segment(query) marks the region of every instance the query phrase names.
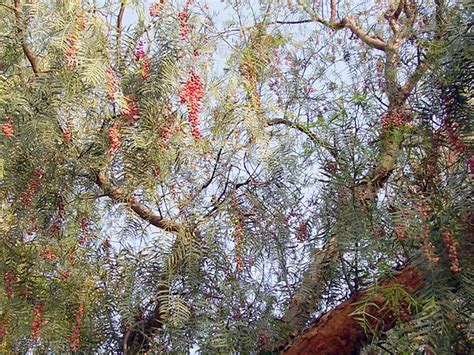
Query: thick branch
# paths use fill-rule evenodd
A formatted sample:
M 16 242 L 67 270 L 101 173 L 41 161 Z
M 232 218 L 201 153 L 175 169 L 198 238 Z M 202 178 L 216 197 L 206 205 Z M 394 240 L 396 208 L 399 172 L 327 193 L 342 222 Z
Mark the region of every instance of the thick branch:
M 22 20 L 21 13 L 21 7 L 20 0 L 14 0 L 15 11 L 14 11 L 21 43 L 22 49 L 30 64 L 35 75 L 42 73 L 40 69 L 35 56 L 33 52 L 27 44 L 26 41 L 26 37 L 24 29 L 24 24 Z
M 311 17 L 313 21 L 323 24 L 325 26 L 334 30 L 339 30 L 344 28 L 348 28 L 355 35 L 365 43 L 371 47 L 379 50 L 384 51 L 387 45 L 385 41 L 370 35 L 361 28 L 354 20 L 351 16 L 347 16 L 339 22 L 335 22 L 333 18 L 336 15 L 335 10 L 335 2 L 334 5 L 334 11 L 331 7 L 331 20 L 327 21 L 310 9 L 306 3 L 302 1 L 297 1 L 303 8 Z
M 424 281 L 421 273 L 415 266 L 408 266 L 401 271 L 392 279 L 381 282 L 377 289 L 370 289 L 355 295 L 337 307 L 320 318 L 318 322 L 303 334 L 299 336 L 287 347 L 283 353 L 289 355 L 304 354 L 347 355 L 359 353 L 361 348 L 371 341 L 371 335 L 366 332 L 356 318 L 356 313 L 363 311 L 366 315 L 365 319 L 369 322 L 371 330 L 376 334 L 387 331 L 395 326 L 398 314 L 392 309 L 386 305 L 387 300 L 381 291 L 394 287 L 402 287 L 408 294 L 413 294 L 420 289 Z M 361 304 L 368 304 L 365 308 L 361 309 Z
M 116 201 L 125 203 L 142 219 L 159 228 L 169 232 L 178 232 L 181 230 L 181 226 L 177 223 L 163 218 L 155 214 L 149 209 L 137 201 L 136 197 L 130 196 L 120 188 L 114 186 L 104 172 L 99 172 L 96 176 L 96 182 L 99 187 L 101 187 L 107 196 Z
M 429 60 L 427 59 L 423 59 L 425 60 L 421 60 L 417 67 L 414 71 L 410 76 L 405 84 L 402 88 L 401 91 L 405 98 L 408 97 L 416 85 L 421 79 L 426 72 L 429 66 Z
M 386 51 L 385 50 L 387 46 L 386 42 L 378 38 L 372 36 L 363 30 L 360 26 L 356 24 L 350 16 L 344 18 L 338 26 L 342 26 L 344 28 L 349 28 L 354 35 L 355 35 L 365 43 L 371 47 L 382 51 Z

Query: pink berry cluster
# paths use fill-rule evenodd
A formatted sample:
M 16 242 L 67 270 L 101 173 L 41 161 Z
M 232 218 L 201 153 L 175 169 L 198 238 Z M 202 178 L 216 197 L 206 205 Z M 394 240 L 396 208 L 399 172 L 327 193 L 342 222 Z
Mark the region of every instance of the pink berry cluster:
M 0 129 L 5 136 L 8 137 L 13 137 L 14 135 L 13 125 L 11 120 L 9 118 L 4 124 L 0 125 Z
M 87 218 L 82 218 L 80 222 L 81 226 L 81 234 L 80 239 L 79 241 L 81 245 L 84 245 L 87 241 L 89 237 L 89 222 Z
M 67 47 L 64 52 L 64 56 L 66 57 L 66 65 L 67 69 L 71 70 L 77 63 L 77 53 L 79 49 L 79 43 L 78 45 L 79 37 L 79 32 L 85 30 L 87 26 L 87 18 L 84 12 L 81 11 L 76 13 L 75 18 L 74 29 L 70 32 L 66 41 L 67 43 Z
M 146 54 L 144 50 L 144 45 L 143 41 L 139 41 L 134 51 L 134 53 L 135 61 L 139 62 L 140 66 L 140 73 L 142 77 L 142 78 L 146 79 L 150 76 L 150 72 L 149 71 L 151 66 L 151 62 L 150 60 L 146 58 Z
M 386 129 L 393 127 L 399 127 L 410 121 L 411 118 L 409 114 L 406 113 L 401 110 L 390 110 L 388 111 L 382 115 L 381 119 L 381 123 L 383 128 Z
M 242 255 L 243 253 L 244 244 L 243 239 L 243 235 L 244 223 L 242 218 L 239 218 L 239 222 L 238 222 L 234 231 L 234 235 L 233 236 L 235 244 L 235 253 L 236 255 L 235 260 L 237 268 L 237 272 L 242 272 L 244 269 L 244 263 Z
M 203 96 L 204 96 L 204 86 L 200 76 L 196 71 L 192 71 L 190 77 L 181 90 L 180 95 L 181 103 L 186 103 L 188 112 L 188 119 L 190 124 L 192 128 L 192 133 L 193 137 L 197 140 L 202 136 L 199 129 L 199 119 L 198 117 Z
M 117 93 L 119 88 L 119 81 L 115 72 L 112 67 L 108 66 L 106 70 L 106 93 L 107 97 L 110 101 L 114 101 L 116 98 Z
M 151 17 L 155 17 L 158 16 L 159 12 L 166 6 L 166 0 L 159 0 L 159 1 L 154 3 L 150 6 L 149 11 Z
M 66 65 L 67 69 L 71 70 L 77 63 L 77 57 L 76 59 L 77 52 L 79 49 L 78 43 L 79 37 L 77 32 L 73 30 L 68 36 L 66 41 L 67 43 L 67 47 L 64 52 L 64 56 L 66 57 Z
M 120 124 L 116 123 L 111 127 L 110 127 L 108 131 L 108 135 L 110 146 L 110 154 L 114 154 L 116 150 L 120 148 L 121 144 Z
M 75 322 L 73 326 L 73 334 L 72 347 L 73 351 L 77 351 L 79 349 L 80 343 L 80 334 L 79 327 L 82 321 L 83 316 L 84 312 L 84 305 L 81 303 L 78 307 L 75 314 Z
M 144 50 L 144 45 L 143 41 L 140 40 L 137 45 L 134 51 L 134 55 L 135 61 L 139 61 L 145 58 L 146 54 Z
M 63 137 L 66 141 L 70 141 L 72 137 L 72 133 L 71 130 L 67 129 L 68 130 L 63 131 Z
M 43 176 L 42 169 L 38 168 L 34 170 L 33 175 L 33 179 L 29 181 L 25 190 L 23 194 L 22 201 L 22 203 L 24 207 L 28 207 L 39 190 L 41 186 L 41 181 Z
M 178 13 L 178 19 L 180 27 L 180 30 L 179 35 L 181 39 L 181 40 L 185 40 L 190 32 L 191 28 L 188 22 L 189 14 L 189 13 L 186 7 L 185 9 L 184 9 Z
M 122 108 L 121 112 L 122 116 L 124 116 L 127 125 L 133 125 L 140 116 L 140 111 L 138 107 L 137 106 L 138 101 L 136 97 L 130 96 L 124 98 L 127 102 L 126 106 Z
M 425 224 L 418 238 L 424 257 L 433 264 L 437 264 L 439 262 L 439 258 L 436 254 L 435 248 L 433 244 L 428 240 L 431 232 L 431 230 L 428 224 Z
M 458 245 L 453 235 L 448 229 L 444 229 L 441 234 L 442 234 L 442 238 L 444 243 L 447 248 L 447 252 L 449 260 L 451 265 L 450 268 L 453 273 L 458 273 L 462 270 L 461 269 L 459 261 L 457 249 L 458 249 Z
M 44 302 L 40 302 L 35 306 L 33 310 L 34 314 L 34 317 L 32 325 L 32 338 L 34 341 L 38 341 L 40 337 L 41 328 L 43 324 L 42 317 L 45 305 Z
M 151 62 L 149 59 L 145 59 L 141 64 L 140 71 L 140 73 L 143 79 L 146 79 L 150 77 L 150 72 Z
M 449 123 L 445 121 L 444 125 L 448 138 L 454 149 L 459 155 L 462 155 L 467 153 L 467 149 L 465 145 L 461 140 L 460 136 L 458 132 L 458 126 L 456 123 L 450 124 Z
M 81 10 L 81 11 L 76 12 L 75 17 L 75 24 L 78 30 L 83 31 L 86 29 L 87 25 L 87 16 L 85 12 Z

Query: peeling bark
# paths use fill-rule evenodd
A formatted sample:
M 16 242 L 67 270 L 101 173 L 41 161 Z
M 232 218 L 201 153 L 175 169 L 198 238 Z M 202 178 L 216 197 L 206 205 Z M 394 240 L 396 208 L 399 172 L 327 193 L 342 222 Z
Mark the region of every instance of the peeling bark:
M 370 301 L 372 305 L 366 307 L 365 311 L 371 321 L 370 328 L 376 334 L 390 330 L 396 325 L 397 316 L 392 310 L 384 306 L 386 299 L 381 293 L 373 294 L 373 288 L 355 295 L 320 318 L 318 322 L 303 334 L 297 337 L 288 345 L 283 354 L 291 355 L 304 354 L 333 355 L 358 354 L 364 345 L 370 342 L 372 336 L 366 333 L 360 323 L 355 319 L 354 312 L 360 308 L 361 302 Z M 407 266 L 392 279 L 381 282 L 379 287 L 386 288 L 396 286 L 402 286 L 408 293 L 413 294 L 422 287 L 423 277 L 419 269 L 413 266 Z

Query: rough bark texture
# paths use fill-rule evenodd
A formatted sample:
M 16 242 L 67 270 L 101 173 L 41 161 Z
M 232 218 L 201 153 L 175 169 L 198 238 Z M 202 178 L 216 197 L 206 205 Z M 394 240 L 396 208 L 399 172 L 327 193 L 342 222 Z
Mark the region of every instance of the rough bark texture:
M 358 354 L 363 346 L 369 342 L 371 338 L 352 314 L 361 307 L 361 302 L 370 301 L 374 303 L 379 307 L 369 306 L 364 310 L 373 321 L 371 328 L 375 333 L 388 330 L 394 327 L 397 318 L 393 311 L 383 306 L 386 300 L 382 294 L 374 294 L 368 290 L 353 296 L 337 307 L 320 318 L 318 322 L 303 334 L 294 339 L 282 353 L 289 355 L 303 354 L 334 355 Z M 415 266 L 408 266 L 398 273 L 395 278 L 381 282 L 380 287 L 402 286 L 408 293 L 413 293 L 420 289 L 423 283 L 422 273 Z
M 154 213 L 144 205 L 138 202 L 136 198 L 127 194 L 125 191 L 112 185 L 112 183 L 104 172 L 98 172 L 96 176 L 96 182 L 98 186 L 102 188 L 106 195 L 115 201 L 121 202 L 126 204 L 142 219 L 149 222 L 150 224 L 169 232 L 178 232 L 181 230 L 181 226 L 177 223 L 173 221 L 165 219 Z

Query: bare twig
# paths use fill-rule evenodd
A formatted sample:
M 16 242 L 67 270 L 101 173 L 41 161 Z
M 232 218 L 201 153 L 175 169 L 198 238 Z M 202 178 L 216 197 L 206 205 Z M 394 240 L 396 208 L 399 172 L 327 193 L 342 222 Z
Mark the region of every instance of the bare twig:
M 328 150 L 333 157 L 337 157 L 337 149 L 331 145 L 327 142 L 319 138 L 304 125 L 299 124 L 283 118 L 275 119 L 267 121 L 267 126 L 273 126 L 282 124 L 288 127 L 294 128 L 298 130 L 308 136 L 315 144 L 319 145 Z

